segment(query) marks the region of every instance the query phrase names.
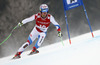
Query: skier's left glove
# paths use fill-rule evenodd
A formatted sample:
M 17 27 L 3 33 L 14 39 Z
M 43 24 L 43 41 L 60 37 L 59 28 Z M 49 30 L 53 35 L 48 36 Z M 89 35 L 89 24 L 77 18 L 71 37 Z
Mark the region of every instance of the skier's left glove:
M 62 31 L 58 31 L 58 37 L 62 37 L 63 36 L 61 32 Z
M 20 27 L 24 24 L 21 22 L 19 22 L 17 26 L 18 27 Z

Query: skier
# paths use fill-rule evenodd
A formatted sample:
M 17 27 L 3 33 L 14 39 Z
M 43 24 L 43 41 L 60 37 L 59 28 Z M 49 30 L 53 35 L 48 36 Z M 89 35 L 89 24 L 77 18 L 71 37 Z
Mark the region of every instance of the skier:
M 29 36 L 27 42 L 22 45 L 17 52 L 13 58 L 13 59 L 20 58 L 22 57 L 20 56 L 23 51 L 30 45 L 31 45 L 33 41 L 37 38 L 38 38 L 38 39 L 31 52 L 30 51 L 30 56 L 32 54 L 39 53 L 39 51 L 37 50 L 41 45 L 43 41 L 46 36 L 46 33 L 48 28 L 50 24 L 51 23 L 56 26 L 58 33 L 58 37 L 61 37 L 62 36 L 61 31 L 61 29 L 58 23 L 57 23 L 52 15 L 48 13 L 49 9 L 47 5 L 46 4 L 42 4 L 42 6 L 41 4 L 39 10 L 40 8 L 40 12 L 30 17 L 25 19 L 20 23 L 18 23 L 18 27 L 19 25 L 21 28 L 22 25 L 34 20 L 36 21 L 36 24 Z

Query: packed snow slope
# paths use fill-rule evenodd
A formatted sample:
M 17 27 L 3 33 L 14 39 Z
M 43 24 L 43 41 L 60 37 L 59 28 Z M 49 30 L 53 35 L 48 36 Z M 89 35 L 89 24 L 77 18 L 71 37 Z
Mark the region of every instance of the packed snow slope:
M 46 46 L 38 49 L 41 52 L 39 53 L 34 55 L 28 56 L 28 54 L 30 51 L 25 52 L 22 54 L 22 58 L 20 59 L 12 60 L 10 59 L 14 56 L 7 57 L 0 59 L 0 65 L 100 65 L 100 30 L 94 32 L 95 37 L 93 39 L 90 33 L 85 34 L 74 38 L 73 37 L 72 42 L 71 46 L 68 42 L 68 40 L 63 41 L 64 43 L 64 47 L 61 42 Z

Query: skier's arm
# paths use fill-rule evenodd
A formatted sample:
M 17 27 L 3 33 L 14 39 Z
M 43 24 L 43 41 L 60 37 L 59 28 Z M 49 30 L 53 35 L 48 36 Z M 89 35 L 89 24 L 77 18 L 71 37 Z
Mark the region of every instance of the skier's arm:
M 53 25 L 55 25 L 58 32 L 58 37 L 62 37 L 61 29 L 60 26 L 56 21 L 52 15 L 51 14 L 50 21 L 51 21 Z
M 52 15 L 51 14 L 50 19 L 51 23 L 55 26 L 56 26 L 57 31 L 61 31 L 60 25 L 58 24 Z
M 18 28 L 20 26 L 21 28 L 22 25 L 32 21 L 35 19 L 35 15 L 32 16 L 23 20 L 21 21 L 23 22 L 19 22 L 17 26 Z
M 22 19 L 22 24 L 25 24 L 34 20 L 35 19 L 35 15 L 34 15 L 30 17 L 23 20 Z

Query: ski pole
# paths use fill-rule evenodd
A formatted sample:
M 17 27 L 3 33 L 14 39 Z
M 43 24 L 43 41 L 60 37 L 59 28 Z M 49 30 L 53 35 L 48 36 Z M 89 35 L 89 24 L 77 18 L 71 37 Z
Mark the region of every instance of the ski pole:
M 62 43 L 63 47 L 64 45 L 62 38 L 61 36 L 60 39 Z
M 5 40 L 1 43 L 0 44 L 1 45 L 6 41 L 9 39 L 13 32 L 18 26 L 18 25 L 14 27 L 11 32 Z

